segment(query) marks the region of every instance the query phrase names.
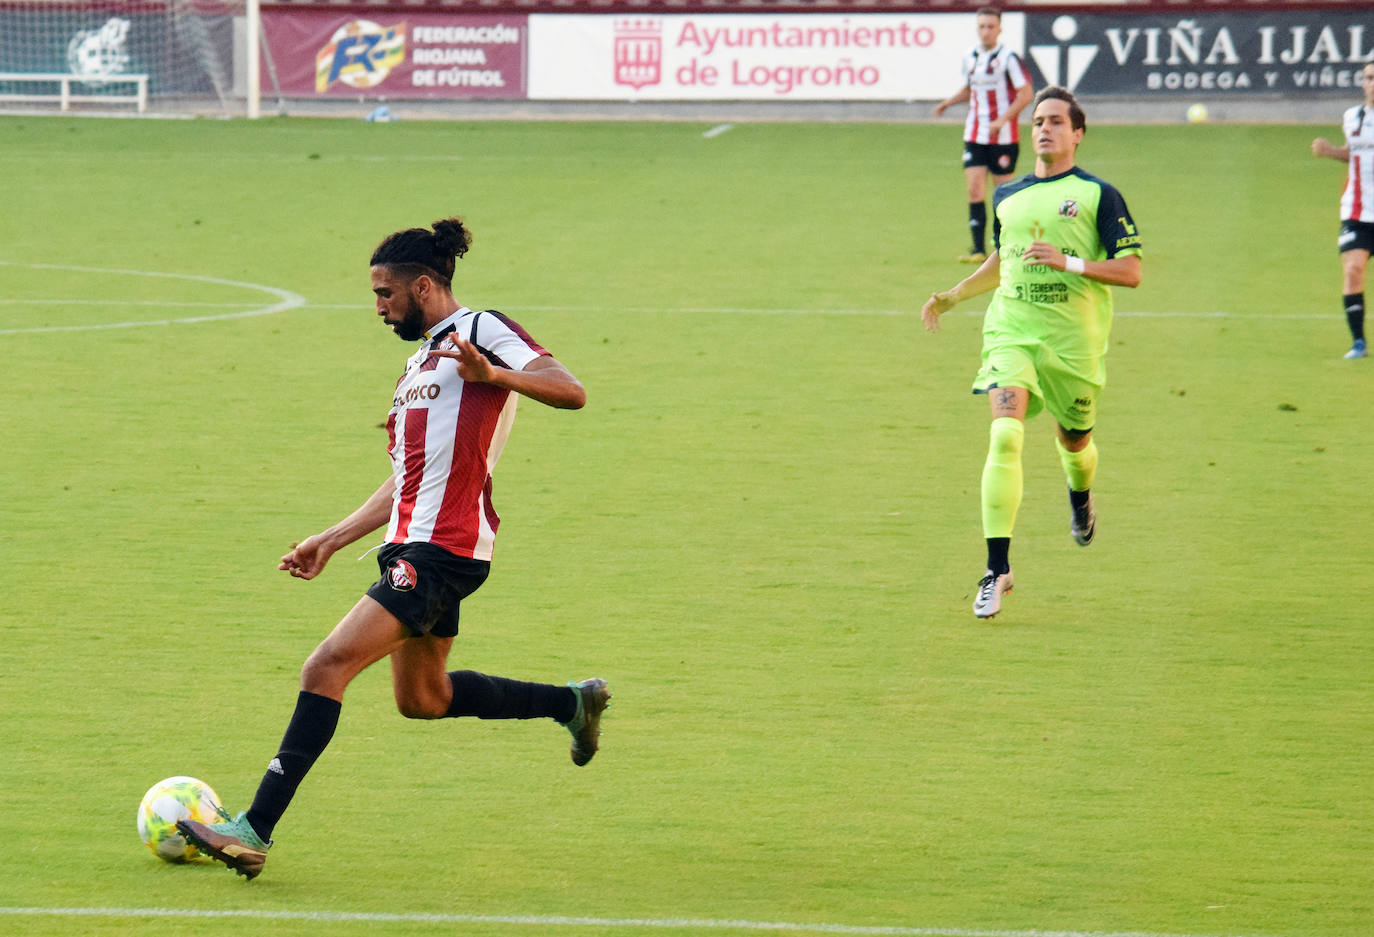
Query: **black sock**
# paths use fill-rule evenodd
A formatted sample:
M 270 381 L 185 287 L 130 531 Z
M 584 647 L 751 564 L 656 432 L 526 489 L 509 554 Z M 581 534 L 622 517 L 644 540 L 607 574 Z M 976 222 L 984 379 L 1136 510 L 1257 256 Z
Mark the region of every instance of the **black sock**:
M 973 253 L 985 253 L 986 205 L 982 201 L 969 203 L 969 223 L 972 239 Z
M 1010 538 L 1006 537 L 986 539 L 988 556 L 987 569 L 995 575 L 1001 575 L 1010 571 L 1009 556 Z
M 1073 508 L 1082 508 L 1087 504 L 1090 494 L 1090 490 L 1078 491 L 1069 488 L 1069 499 Z
M 282 741 L 279 752 L 269 765 L 247 814 L 248 822 L 264 841 L 269 841 L 274 828 L 291 801 L 298 786 L 331 739 L 338 722 L 341 706 L 340 702 L 317 694 L 301 691 L 293 714 Z
M 567 686 L 523 682 L 507 678 L 491 676 L 473 671 L 457 671 L 447 674 L 454 690 L 447 717 L 472 716 L 483 719 L 525 719 L 547 717 L 566 724 L 576 715 L 577 698 Z
M 1363 326 L 1364 322 L 1364 293 L 1356 293 L 1343 295 L 1343 303 L 1348 325 L 1354 340 L 1359 340 L 1364 338 Z

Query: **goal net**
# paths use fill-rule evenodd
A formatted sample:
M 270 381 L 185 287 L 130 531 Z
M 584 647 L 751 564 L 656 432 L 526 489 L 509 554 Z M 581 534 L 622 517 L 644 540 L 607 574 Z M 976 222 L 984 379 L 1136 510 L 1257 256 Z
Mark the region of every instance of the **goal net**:
M 0 110 L 107 110 L 135 108 L 140 111 L 258 116 L 260 46 L 248 38 L 261 35 L 256 0 L 0 0 Z

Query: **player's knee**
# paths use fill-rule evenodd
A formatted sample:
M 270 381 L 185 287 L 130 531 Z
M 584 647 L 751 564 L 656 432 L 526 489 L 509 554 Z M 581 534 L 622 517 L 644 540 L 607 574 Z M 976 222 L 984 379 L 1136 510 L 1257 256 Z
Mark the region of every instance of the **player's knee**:
M 1077 452 L 1087 447 L 1091 441 L 1092 429 L 1085 430 L 1069 429 L 1060 425 L 1058 429 L 1061 444 L 1067 451 Z
M 300 676 L 302 689 L 308 692 L 319 692 L 333 682 L 334 668 L 330 657 L 322 647 L 317 649 L 307 658 L 302 667 Z
M 398 712 L 406 719 L 429 720 L 442 718 L 446 713 L 447 707 L 441 707 L 434 700 L 405 697 L 396 700 Z
M 989 452 L 996 456 L 1016 457 L 1020 455 L 1022 448 L 1024 436 L 1024 424 L 1018 419 L 1011 417 L 1002 417 L 993 420 L 990 428 L 989 443 Z
M 414 687 L 397 688 L 395 699 L 398 712 L 406 719 L 430 720 L 444 717 L 448 712 L 449 702 L 434 692 L 425 692 Z

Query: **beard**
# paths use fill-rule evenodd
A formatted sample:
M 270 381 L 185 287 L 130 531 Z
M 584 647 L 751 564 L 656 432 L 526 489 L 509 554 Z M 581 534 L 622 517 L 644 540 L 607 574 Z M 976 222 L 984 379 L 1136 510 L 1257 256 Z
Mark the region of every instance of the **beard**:
M 423 337 L 425 331 L 423 310 L 413 294 L 407 294 L 407 306 L 401 321 L 393 326 L 395 334 L 404 341 L 416 341 Z

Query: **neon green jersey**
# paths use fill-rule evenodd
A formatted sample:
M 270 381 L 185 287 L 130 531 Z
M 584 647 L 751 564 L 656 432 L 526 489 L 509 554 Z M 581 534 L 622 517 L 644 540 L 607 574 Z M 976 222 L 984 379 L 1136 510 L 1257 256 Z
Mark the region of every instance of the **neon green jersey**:
M 1000 281 L 984 320 L 985 343 L 1044 343 L 1065 359 L 1094 358 L 1106 353 L 1113 308 L 1110 287 L 1084 276 L 1024 262 L 1023 255 L 1033 241 L 1047 241 L 1068 255 L 1092 261 L 1142 253 L 1139 235 L 1121 194 L 1109 184 L 1076 167 L 1048 179 L 1027 175 L 1000 185 L 994 195 L 994 237 L 1000 260 Z

